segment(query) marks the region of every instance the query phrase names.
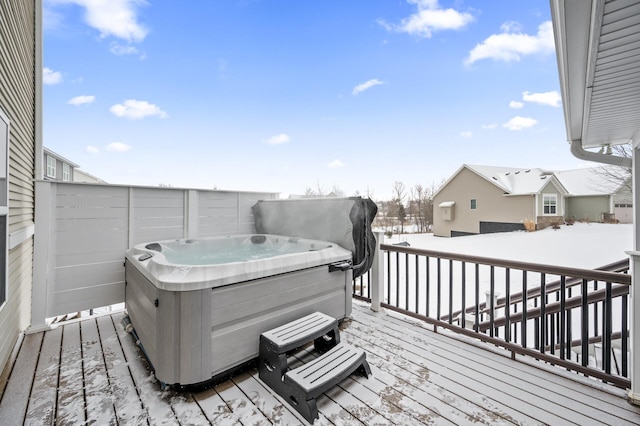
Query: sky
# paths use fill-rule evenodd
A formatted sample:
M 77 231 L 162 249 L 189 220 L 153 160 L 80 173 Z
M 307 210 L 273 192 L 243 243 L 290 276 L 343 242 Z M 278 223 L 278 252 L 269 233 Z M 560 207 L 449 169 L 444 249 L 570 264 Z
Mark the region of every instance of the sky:
M 276 192 L 283 196 L 338 189 L 346 195 L 364 195 L 376 200 L 390 200 L 395 182 L 402 182 L 408 191 L 416 185 L 436 188 L 463 164 L 527 167 L 561 170 L 592 166 L 571 156 L 565 130 L 548 0 L 188 0 L 44 0 L 44 145 L 80 166 L 82 170 L 113 184 Z

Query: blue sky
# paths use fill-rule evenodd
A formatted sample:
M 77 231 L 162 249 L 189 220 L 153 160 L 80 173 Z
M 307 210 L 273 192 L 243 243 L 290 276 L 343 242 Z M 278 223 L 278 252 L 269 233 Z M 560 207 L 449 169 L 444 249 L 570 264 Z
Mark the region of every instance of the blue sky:
M 375 200 L 390 198 L 394 181 L 404 182 L 405 187 L 438 185 L 464 164 L 571 169 L 590 165 L 572 157 L 566 140 L 548 0 L 315 0 L 178 0 L 44 0 L 44 145 L 80 165 L 82 169 L 111 183 L 279 192 L 284 196 L 319 188 L 327 192 L 335 186 L 349 195 L 370 193 Z

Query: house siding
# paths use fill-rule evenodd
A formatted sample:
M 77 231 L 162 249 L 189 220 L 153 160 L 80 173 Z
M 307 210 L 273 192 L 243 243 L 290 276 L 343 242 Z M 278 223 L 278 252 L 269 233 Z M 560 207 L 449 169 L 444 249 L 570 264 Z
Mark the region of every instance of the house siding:
M 600 222 L 602 219 L 602 213 L 611 213 L 611 204 L 609 196 L 585 196 L 581 197 L 571 197 L 567 199 L 567 205 L 565 217 L 577 220 L 584 220 L 592 222 Z
M 505 224 L 521 224 L 527 219 L 531 219 L 534 214 L 534 197 L 530 195 L 514 196 L 506 196 L 501 189 L 467 168 L 462 168 L 434 198 L 434 222 L 433 229 L 434 235 L 447 237 L 458 235 L 477 234 L 481 232 L 480 222 L 491 222 Z M 446 201 L 455 201 L 453 220 L 448 221 L 444 220 L 439 204 Z M 473 198 L 477 200 L 477 210 L 470 210 L 470 202 Z
M 0 370 L 4 368 L 20 334 L 29 326 L 33 265 L 33 240 L 31 236 L 34 225 L 34 176 L 36 143 L 38 83 L 40 79 L 35 72 L 41 72 L 38 49 L 36 45 L 40 27 L 38 23 L 41 4 L 39 0 L 31 1 L 0 1 L 0 40 L 0 108 L 8 118 L 10 126 L 9 143 L 9 204 L 8 227 L 9 234 L 13 236 L 8 258 L 8 277 L 7 302 L 0 312 Z M 0 390 L 2 387 L 2 380 L 0 376 Z

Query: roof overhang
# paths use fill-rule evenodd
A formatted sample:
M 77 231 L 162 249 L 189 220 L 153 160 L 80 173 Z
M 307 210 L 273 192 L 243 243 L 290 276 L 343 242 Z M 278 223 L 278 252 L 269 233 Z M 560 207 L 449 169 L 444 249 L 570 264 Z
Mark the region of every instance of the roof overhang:
M 640 0 L 550 0 L 563 105 L 568 141 L 581 144 L 582 148 L 590 148 L 627 143 L 640 144 Z

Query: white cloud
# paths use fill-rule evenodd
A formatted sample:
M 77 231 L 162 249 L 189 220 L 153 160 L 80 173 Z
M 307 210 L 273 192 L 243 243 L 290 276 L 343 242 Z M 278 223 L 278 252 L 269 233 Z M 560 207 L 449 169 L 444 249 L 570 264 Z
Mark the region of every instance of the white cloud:
M 433 32 L 444 30 L 457 30 L 464 27 L 475 19 L 471 14 L 458 11 L 452 8 L 444 9 L 439 6 L 437 0 L 407 0 L 408 3 L 416 5 L 417 11 L 408 17 L 403 19 L 399 24 L 390 24 L 382 20 L 378 20 L 379 24 L 389 31 L 405 32 L 406 33 L 426 38 L 430 38 Z
M 128 145 L 121 142 L 114 142 L 108 145 L 107 145 L 105 149 L 110 152 L 120 152 L 120 153 L 129 151 L 132 147 Z
M 465 61 L 465 65 L 469 65 L 479 60 L 486 59 L 492 59 L 507 62 L 520 60 L 522 56 L 536 54 L 552 54 L 555 50 L 553 30 L 551 21 L 546 21 L 539 25 L 537 35 L 532 35 L 524 34 L 520 32 L 510 32 L 515 29 L 520 30 L 513 22 L 502 25 L 503 33 L 491 35 L 481 43 L 472 49 Z
M 379 85 L 385 84 L 386 82 L 376 79 L 372 79 L 358 85 L 353 89 L 352 93 L 353 95 L 357 95 L 362 92 L 369 89 L 370 88 Z
M 283 134 L 276 135 L 266 140 L 266 143 L 272 145 L 278 145 L 286 143 L 288 143 L 291 139 L 287 134 L 281 133 Z
M 67 103 L 71 105 L 81 105 L 93 103 L 95 100 L 95 96 L 91 95 L 82 95 L 71 98 Z
M 44 68 L 43 69 L 43 84 L 48 85 L 54 85 L 62 82 L 63 81 L 63 77 L 61 73 L 57 71 L 54 71 L 46 67 Z
M 523 94 L 523 100 L 529 102 L 556 107 L 561 107 L 561 95 L 556 91 L 552 91 L 541 93 L 531 93 L 526 90 Z
M 57 0 L 58 3 L 70 3 L 78 5 L 85 9 L 85 13 L 84 18 L 86 23 L 100 32 L 100 36 L 104 38 L 111 36 L 131 42 L 142 42 L 148 33 L 148 30 L 137 20 L 137 5 L 146 4 L 146 1 L 133 0 Z
M 494 129 L 498 127 L 498 124 L 496 123 L 490 123 L 492 124 L 482 125 L 483 130 L 484 129 Z
M 114 41 L 110 46 L 110 52 L 118 56 L 131 55 L 135 55 L 140 53 L 136 47 L 132 45 L 123 45 Z
M 141 101 L 133 99 L 123 101 L 125 103 L 113 105 L 110 109 L 111 112 L 118 117 L 130 119 L 142 119 L 149 116 L 157 116 L 161 118 L 165 118 L 168 117 L 167 113 L 159 108 L 157 105 L 151 104 L 146 101 Z
M 516 101 L 511 101 L 509 104 L 510 107 L 516 109 L 520 109 L 524 107 L 524 103 Z
M 471 138 L 472 136 L 472 132 L 470 131 L 464 131 L 460 133 L 460 136 L 463 138 Z
M 517 116 L 511 119 L 507 122 L 502 125 L 503 127 L 513 131 L 517 131 L 532 127 L 537 124 L 537 120 L 533 119 L 534 118 Z
M 340 168 L 345 166 L 345 165 L 342 161 L 338 159 L 334 159 L 334 160 L 327 164 L 327 167 L 332 168 Z
M 92 154 L 96 154 L 100 152 L 99 148 L 95 146 L 89 145 L 85 147 L 85 150 L 86 152 Z

